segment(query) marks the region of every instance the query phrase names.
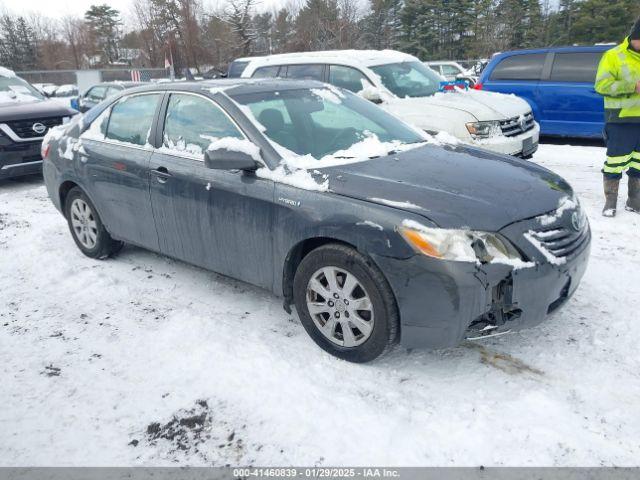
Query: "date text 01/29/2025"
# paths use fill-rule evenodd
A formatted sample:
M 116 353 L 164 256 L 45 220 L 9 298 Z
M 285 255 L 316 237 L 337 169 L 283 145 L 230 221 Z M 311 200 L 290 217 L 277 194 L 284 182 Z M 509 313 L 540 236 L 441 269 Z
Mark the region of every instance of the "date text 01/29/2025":
M 396 469 L 376 468 L 333 468 L 329 467 L 295 468 L 279 468 L 237 468 L 233 469 L 233 477 L 238 478 L 260 477 L 291 478 L 396 478 L 400 476 L 400 472 Z

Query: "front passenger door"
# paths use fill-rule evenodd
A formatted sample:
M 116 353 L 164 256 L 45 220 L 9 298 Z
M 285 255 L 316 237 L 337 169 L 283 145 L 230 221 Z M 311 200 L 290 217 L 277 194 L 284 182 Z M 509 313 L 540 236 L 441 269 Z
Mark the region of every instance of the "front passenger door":
M 166 254 L 238 279 L 265 287 L 272 287 L 272 231 L 274 182 L 257 177 L 254 173 L 208 169 L 204 163 L 204 153 L 211 143 L 218 139 L 227 138 L 248 141 L 240 129 L 214 101 L 199 94 L 187 93 L 171 93 L 167 103 L 162 135 L 163 143 L 161 148 L 155 150 L 151 159 L 151 199 L 161 251 Z

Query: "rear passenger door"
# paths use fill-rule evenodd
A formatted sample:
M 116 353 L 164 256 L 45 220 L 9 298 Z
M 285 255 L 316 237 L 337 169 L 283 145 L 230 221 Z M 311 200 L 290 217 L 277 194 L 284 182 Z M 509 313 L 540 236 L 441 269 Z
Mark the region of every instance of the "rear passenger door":
M 600 137 L 602 133 L 604 117 L 604 109 L 603 98 L 594 91 L 594 83 L 599 62 L 603 52 L 584 51 L 586 52 L 562 52 L 550 53 L 549 63 L 550 67 L 549 71 L 539 83 L 536 99 L 541 114 L 539 120 L 542 128 L 542 132 L 555 135 Z
M 78 151 L 77 168 L 82 172 L 80 177 L 85 179 L 89 184 L 86 190 L 92 193 L 92 197 L 109 232 L 117 238 L 154 250 L 158 250 L 158 241 L 152 214 L 149 193 L 149 160 L 153 149 L 148 140 L 155 125 L 155 117 L 160 106 L 161 92 L 135 94 L 123 97 L 101 114 L 81 136 L 82 142 L 82 151 Z
M 531 106 L 536 120 L 539 120 L 540 114 L 537 104 L 537 88 L 543 73 L 547 57 L 547 53 L 528 53 L 511 55 L 504 58 L 494 68 L 491 72 L 486 85 L 487 90 L 509 94 L 514 94 L 526 100 Z

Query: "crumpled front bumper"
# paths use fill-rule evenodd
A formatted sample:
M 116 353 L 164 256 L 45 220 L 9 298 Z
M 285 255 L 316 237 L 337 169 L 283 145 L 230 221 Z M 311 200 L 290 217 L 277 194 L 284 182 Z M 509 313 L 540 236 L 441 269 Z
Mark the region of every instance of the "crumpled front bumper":
M 590 248 L 590 239 L 582 249 L 560 265 L 540 263 L 528 268 L 514 269 L 510 266 L 501 264 L 478 265 L 466 262 L 443 261 L 419 255 L 406 259 L 396 259 L 378 256 L 373 258 L 385 274 L 395 295 L 400 312 L 401 324 L 401 344 L 408 348 L 443 348 L 457 345 L 466 338 L 480 336 L 487 325 L 491 326 L 491 333 L 519 330 L 537 325 L 549 317 L 571 297 L 576 290 L 587 267 Z

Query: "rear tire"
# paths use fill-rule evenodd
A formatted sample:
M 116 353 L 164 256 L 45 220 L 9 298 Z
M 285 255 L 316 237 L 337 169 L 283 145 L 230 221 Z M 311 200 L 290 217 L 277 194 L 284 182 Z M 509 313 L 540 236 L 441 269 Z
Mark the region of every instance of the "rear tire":
M 293 294 L 297 312 L 305 329 L 318 346 L 332 355 L 348 361 L 360 363 L 371 361 L 384 353 L 392 346 L 398 334 L 399 316 L 394 296 L 386 279 L 378 267 L 368 258 L 350 247 L 339 244 L 327 244 L 314 250 L 304 257 L 297 269 L 294 279 Z
M 74 187 L 68 193 L 65 200 L 65 213 L 71 234 L 74 241 L 83 254 L 91 258 L 98 259 L 104 259 L 118 252 L 124 246 L 123 242 L 114 240 L 106 230 L 94 206 L 91 201 L 79 187 Z

